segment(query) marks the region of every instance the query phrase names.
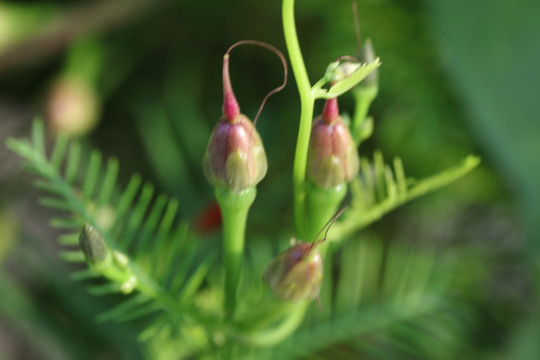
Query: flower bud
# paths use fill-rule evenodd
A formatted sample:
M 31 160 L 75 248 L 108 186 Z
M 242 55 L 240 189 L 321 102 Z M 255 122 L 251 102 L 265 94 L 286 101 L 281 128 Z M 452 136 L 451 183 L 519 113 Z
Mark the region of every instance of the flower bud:
M 365 43 L 360 52 L 360 61 L 367 64 L 373 62 L 376 58 L 374 50 L 372 44 L 371 39 L 366 39 Z M 362 86 L 378 86 L 378 69 L 374 69 L 360 84 Z
M 240 113 L 233 124 L 224 119 L 220 119 L 211 136 L 203 161 L 203 169 L 208 180 L 213 186 L 230 190 L 237 193 L 254 186 L 265 176 L 267 169 L 267 160 L 260 136 L 249 119 Z
M 337 103 L 337 98 L 326 100 L 322 116 L 315 120 L 312 128 L 309 147 L 307 170 L 307 178 L 321 188 L 328 189 L 335 187 L 354 178 L 358 172 L 359 168 L 359 162 L 358 155 L 349 130 L 339 115 Z
M 79 244 L 82 250 L 89 265 L 100 265 L 104 264 L 110 260 L 110 252 L 108 247 L 103 237 L 94 227 L 87 223 L 86 223 L 83 228 L 80 234 L 79 239 Z
M 82 80 L 72 76 L 58 79 L 51 88 L 47 100 L 47 120 L 54 131 L 64 133 L 70 136 L 81 136 L 86 134 L 92 130 L 98 124 L 100 113 L 100 101 L 97 94 L 91 86 Z
M 371 64 L 377 59 L 370 39 L 366 39 L 364 46 L 360 50 L 358 54 L 359 59 L 357 60 L 351 57 L 344 57 L 341 59 L 334 62 L 330 63 L 325 72 L 325 77 L 327 80 L 335 83 L 343 80 L 353 75 L 355 71 L 359 69 L 362 65 Z M 376 68 L 368 74 L 357 86 L 362 87 L 378 86 L 378 69 Z
M 267 267 L 263 275 L 263 280 L 269 287 L 277 298 L 293 301 L 316 298 L 319 292 L 323 275 L 323 262 L 321 256 L 310 243 L 301 243 L 292 247 L 276 257 Z
M 354 61 L 337 61 L 330 64 L 326 72 L 326 77 L 332 82 L 337 82 L 345 79 L 352 75 L 361 65 L 361 63 Z
M 228 68 L 228 55 L 225 55 L 223 66 L 223 78 L 224 96 L 223 115 L 212 132 L 203 161 L 203 170 L 209 182 L 215 187 L 224 188 L 236 193 L 255 186 L 265 176 L 267 169 L 267 160 L 261 139 L 253 124 L 245 115 L 241 114 L 230 83 Z

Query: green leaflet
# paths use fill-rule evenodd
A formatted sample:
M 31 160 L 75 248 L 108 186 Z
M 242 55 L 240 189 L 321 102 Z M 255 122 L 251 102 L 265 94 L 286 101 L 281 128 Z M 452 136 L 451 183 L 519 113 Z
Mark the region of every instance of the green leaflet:
M 351 75 L 337 82 L 331 86 L 328 90 L 322 89 L 317 90 L 315 97 L 321 99 L 328 99 L 337 97 L 343 94 L 351 89 L 359 83 L 369 75 L 373 71 L 378 68 L 381 64 L 379 58 L 376 58 L 374 61 L 368 64 L 363 64 L 358 67 Z

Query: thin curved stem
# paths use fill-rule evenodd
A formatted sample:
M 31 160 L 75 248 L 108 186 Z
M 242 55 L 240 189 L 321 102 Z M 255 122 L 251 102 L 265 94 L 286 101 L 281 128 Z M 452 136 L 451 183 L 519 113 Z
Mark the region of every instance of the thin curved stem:
M 257 332 L 251 332 L 243 333 L 232 331 L 231 336 L 242 342 L 255 346 L 270 346 L 278 344 L 290 336 L 298 327 L 302 322 L 309 305 L 312 301 L 304 301 L 297 304 L 283 321 L 273 328 Z
M 306 70 L 297 35 L 294 16 L 294 0 L 283 0 L 283 7 L 282 11 L 284 34 L 286 44 L 292 68 L 298 88 L 301 104 L 301 108 L 300 121 L 295 154 L 293 173 L 294 199 L 294 219 L 297 232 L 302 237 L 305 232 L 305 201 L 306 195 L 305 182 L 307 163 L 307 158 L 311 125 L 313 114 L 314 97 L 312 93 L 311 84 Z

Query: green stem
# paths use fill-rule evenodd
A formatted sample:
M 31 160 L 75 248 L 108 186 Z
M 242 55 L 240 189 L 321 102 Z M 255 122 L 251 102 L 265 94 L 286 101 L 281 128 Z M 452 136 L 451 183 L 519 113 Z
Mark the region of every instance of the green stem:
M 306 241 L 315 241 L 315 238 L 322 228 L 335 214 L 338 209 L 338 207 L 343 200 L 347 192 L 347 183 L 343 183 L 331 189 L 322 189 L 313 184 L 309 183 L 307 185 L 307 208 L 309 213 L 310 225 L 307 230 L 308 238 L 304 239 Z M 326 249 L 329 242 L 324 241 L 321 245 L 319 251 L 324 256 Z
M 294 218 L 297 232 L 302 238 L 305 234 L 305 201 L 306 195 L 305 182 L 307 163 L 307 158 L 314 102 L 315 98 L 312 91 L 310 81 L 307 74 L 297 35 L 294 16 L 294 0 L 283 0 L 283 7 L 282 11 L 284 35 L 291 64 L 298 88 L 301 104 L 300 122 L 296 147 L 293 172 L 294 200 Z
M 273 328 L 267 330 L 256 332 L 248 332 L 244 333 L 232 331 L 230 335 L 242 342 L 255 346 L 270 346 L 278 344 L 290 336 L 298 327 L 302 322 L 309 305 L 312 301 L 305 301 L 295 304 L 289 315 L 281 322 Z
M 242 312 L 241 316 L 237 316 L 237 320 L 234 325 L 235 331 L 245 333 L 254 333 L 270 327 L 283 318 L 290 316 L 296 310 L 299 304 L 291 301 L 276 299 L 269 300 L 260 302 L 257 307 L 253 307 L 244 313 Z
M 236 306 L 236 295 L 242 267 L 244 253 L 245 231 L 248 211 L 254 200 L 256 195 L 256 188 L 252 187 L 239 193 L 234 193 L 228 190 L 220 189 L 216 188 L 215 195 L 221 210 L 223 222 L 223 255 L 225 271 L 225 306 L 227 317 L 232 317 Z

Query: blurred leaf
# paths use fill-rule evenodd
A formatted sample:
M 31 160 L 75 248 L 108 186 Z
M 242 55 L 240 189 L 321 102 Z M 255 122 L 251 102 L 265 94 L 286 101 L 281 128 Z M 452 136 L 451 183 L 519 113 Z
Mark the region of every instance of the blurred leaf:
M 9 254 L 12 248 L 17 240 L 18 233 L 19 231 L 18 226 L 19 228 L 18 220 L 8 211 L 0 209 L 0 266 L 3 261 Z
M 498 167 L 521 199 L 523 213 L 529 222 L 531 246 L 537 256 L 540 249 L 540 223 L 537 218 L 540 211 L 540 188 L 538 184 L 540 173 L 538 135 L 540 131 L 537 108 L 540 79 L 538 64 L 540 60 L 540 48 L 537 43 L 540 36 L 540 2 L 533 0 L 501 1 L 482 0 L 478 1 L 459 0 L 455 1 L 438 0 L 429 3 L 433 12 L 432 23 L 441 53 L 459 95 L 471 114 L 469 119 L 477 137 L 494 158 Z

